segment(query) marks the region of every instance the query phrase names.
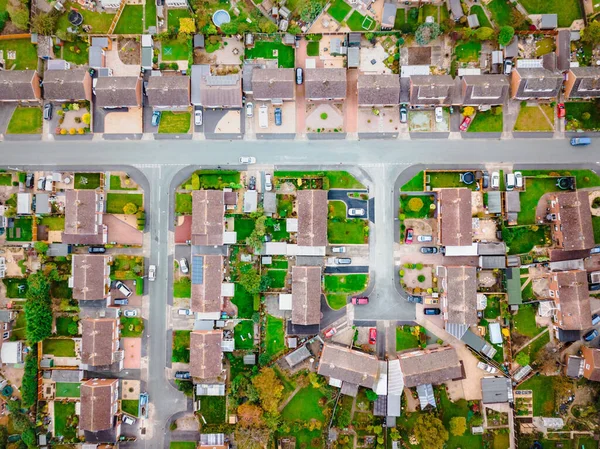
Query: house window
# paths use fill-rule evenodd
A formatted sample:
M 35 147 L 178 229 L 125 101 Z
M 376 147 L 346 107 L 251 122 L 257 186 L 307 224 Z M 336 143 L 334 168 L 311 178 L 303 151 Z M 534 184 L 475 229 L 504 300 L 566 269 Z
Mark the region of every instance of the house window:
M 549 293 L 550 297 L 554 297 L 554 292 L 553 290 L 549 290 Z
M 590 365 L 588 364 L 586 364 L 585 367 L 586 370 L 589 370 L 590 369 Z

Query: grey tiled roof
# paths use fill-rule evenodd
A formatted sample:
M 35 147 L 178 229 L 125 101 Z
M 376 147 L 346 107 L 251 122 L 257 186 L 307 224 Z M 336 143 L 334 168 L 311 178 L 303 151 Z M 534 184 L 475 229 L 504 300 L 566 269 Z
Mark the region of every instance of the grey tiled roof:
M 557 96 L 562 85 L 563 79 L 562 75 L 543 68 L 515 68 L 512 76 L 517 76 L 521 78 L 516 93 L 512 93 L 517 99 L 540 98 L 553 98 Z
M 325 99 L 344 99 L 346 96 L 346 69 L 342 68 L 315 68 L 305 70 L 305 80 L 306 98 L 314 100 Z
M 569 76 L 575 76 L 574 84 L 569 96 L 575 98 L 595 98 L 600 97 L 600 67 L 572 67 Z
M 327 245 L 327 191 L 321 190 L 301 190 L 297 192 L 298 218 L 298 231 L 297 242 L 299 246 L 323 246 Z
M 452 77 L 448 75 L 412 75 L 410 78 L 411 82 L 410 103 L 416 105 L 434 105 L 439 104 L 441 105 L 452 104 L 455 96 L 454 91 L 456 87 L 456 83 Z
M 300 325 L 312 325 L 320 323 L 321 314 L 320 310 L 321 288 L 321 267 L 315 267 L 295 266 L 292 270 L 292 323 Z
M 50 70 L 45 72 L 43 84 L 44 90 L 44 99 L 49 100 L 85 100 L 89 96 L 86 92 L 86 83 L 91 84 L 91 79 L 86 69 L 75 69 L 73 70 Z
M 397 105 L 400 97 L 400 79 L 398 74 L 381 74 L 375 75 L 359 74 L 358 79 L 358 101 L 359 105 Z
M 379 365 L 377 357 L 345 347 L 329 343 L 325 343 L 319 364 L 318 371 L 320 375 L 340 380 L 346 383 L 363 386 L 371 389 L 375 387 L 379 377 Z
M 468 326 L 477 324 L 477 272 L 475 267 L 461 266 L 448 266 L 446 270 L 447 274 L 447 319 L 448 323 L 466 324 Z
M 291 100 L 294 98 L 295 86 L 295 78 L 294 69 L 290 68 L 264 69 L 255 68 L 252 72 L 252 87 L 255 100 L 267 100 L 276 99 Z
M 99 77 L 95 88 L 96 96 L 96 105 L 100 107 L 137 107 L 141 106 L 141 78 L 136 76 L 118 77 Z
M 504 103 L 508 97 L 509 89 L 509 81 L 507 76 L 503 75 L 470 75 L 462 77 L 462 92 L 464 105 L 500 105 Z
M 432 350 L 420 350 L 401 354 L 398 356 L 405 381 L 405 386 L 409 388 L 424 384 L 438 384 L 450 380 L 463 378 L 464 374 L 462 364 L 458 357 L 456 350 L 451 347 L 445 347 Z
M 36 92 L 33 90 L 32 83 L 37 76 L 35 70 L 5 70 L 0 72 L 0 101 L 5 100 L 19 100 L 21 101 L 36 100 Z
M 148 104 L 151 106 L 170 106 L 174 107 L 190 105 L 190 78 L 187 76 L 150 76 L 146 90 L 148 98 Z

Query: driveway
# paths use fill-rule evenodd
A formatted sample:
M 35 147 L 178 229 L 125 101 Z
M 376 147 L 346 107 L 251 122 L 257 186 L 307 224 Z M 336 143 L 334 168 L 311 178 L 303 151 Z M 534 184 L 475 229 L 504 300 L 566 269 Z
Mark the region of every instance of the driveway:
M 9 123 L 13 113 L 16 108 L 17 104 L 0 104 L 0 135 L 5 134 Z
M 350 273 L 369 274 L 369 266 L 326 266 L 324 270 L 325 274 L 346 274 Z
M 347 71 L 347 87 L 346 98 L 344 104 L 345 119 L 344 128 L 348 133 L 354 133 L 358 131 L 357 127 L 358 113 L 358 94 L 357 90 L 358 76 L 358 69 L 352 69 Z
M 368 218 L 369 212 L 368 201 L 349 197 L 348 194 L 356 192 L 368 194 L 368 190 L 339 190 L 328 190 L 328 200 L 335 200 L 342 201 L 347 205 L 347 210 L 351 208 L 357 208 L 366 210 L 366 216 L 358 218 Z M 352 217 L 347 214 L 347 218 L 355 218 L 357 217 Z
M 121 108 L 117 110 L 104 110 L 104 120 L 103 131 L 96 131 L 97 132 L 103 132 L 109 134 L 139 134 L 143 132 L 142 119 L 143 121 L 143 108 L 136 107 L 134 108 Z M 94 128 L 96 129 L 96 123 L 103 118 L 94 117 Z
M 305 88 L 304 83 L 300 85 L 296 85 L 296 99 L 295 103 L 296 107 L 296 131 L 300 134 L 304 134 L 306 128 L 305 119 L 306 109 Z M 303 37 L 299 42 L 299 46 L 296 50 L 295 55 L 295 67 L 301 67 L 304 71 L 305 67 L 307 42 Z
M 226 109 L 204 108 L 203 119 L 204 133 L 207 138 L 218 139 L 242 139 L 244 134 L 245 126 L 244 122 L 245 116 L 242 108 L 236 109 Z
M 142 338 L 121 338 L 121 345 L 124 350 L 124 369 L 141 369 L 141 356 Z

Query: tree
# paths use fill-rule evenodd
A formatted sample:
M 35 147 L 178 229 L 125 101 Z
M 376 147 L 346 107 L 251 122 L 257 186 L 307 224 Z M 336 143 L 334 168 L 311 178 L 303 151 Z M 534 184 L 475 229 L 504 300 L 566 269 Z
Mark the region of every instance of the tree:
M 529 365 L 530 361 L 530 356 L 524 351 L 522 351 L 517 354 L 515 358 L 515 362 L 522 366 L 524 366 Z
M 259 27 L 261 32 L 269 34 L 274 33 L 277 31 L 277 25 L 273 22 L 267 19 L 261 19 L 259 22 Z
M 481 41 L 490 39 L 494 34 L 494 30 L 492 28 L 488 27 L 481 27 L 476 30 L 475 34 L 477 38 L 477 39 L 482 40 Z
M 74 321 L 68 324 L 67 331 L 69 335 L 77 335 L 79 331 L 77 322 Z
M 38 241 L 34 243 L 34 248 L 37 253 L 41 254 L 45 254 L 48 250 L 49 246 L 46 242 Z
M 454 436 L 462 436 L 465 432 L 467 428 L 466 423 L 466 418 L 464 417 L 452 417 L 449 423 L 450 431 Z
M 257 427 L 263 424 L 262 423 L 263 409 L 256 405 L 247 402 L 239 406 L 237 410 L 237 413 L 240 426 L 245 427 Z
M 345 428 L 349 426 L 351 422 L 351 416 L 350 411 L 345 408 L 341 408 L 343 409 L 339 409 L 339 411 L 336 416 L 336 426 L 340 428 Z
M 272 282 L 272 278 L 270 276 L 266 275 L 262 275 L 260 278 L 260 283 L 259 290 L 262 292 L 267 291 L 270 287 Z
M 591 21 L 583 30 L 581 34 L 581 38 L 583 42 L 592 44 L 596 44 L 600 43 L 600 22 L 596 21 Z
M 422 414 L 417 419 L 414 428 L 415 435 L 421 446 L 430 449 L 442 449 L 449 436 L 448 432 L 445 428 L 441 420 L 434 415 L 430 414 Z
M 272 368 L 262 368 L 259 374 L 252 379 L 252 383 L 258 392 L 261 405 L 265 412 L 273 414 L 277 412 L 278 405 L 282 395 L 284 387 L 282 383 Z
M 183 34 L 188 35 L 194 34 L 196 31 L 196 26 L 195 22 L 193 18 L 180 18 L 179 23 L 179 34 Z
M 29 9 L 25 7 L 21 4 L 15 6 L 12 2 L 8 2 L 7 9 L 9 13 L 11 20 L 12 24 L 18 28 L 27 31 L 29 28 Z
M 34 349 L 27 354 L 25 361 L 24 374 L 22 380 L 21 392 L 22 394 L 22 407 L 28 408 L 34 405 L 37 401 L 38 383 L 37 354 L 37 350 Z
M 515 31 L 513 27 L 509 26 L 503 26 L 500 30 L 498 36 L 498 42 L 499 44 L 504 46 L 508 45 L 512 41 Z
M 47 14 L 43 13 L 39 13 L 32 19 L 31 26 L 31 31 L 39 34 L 48 36 L 53 34 L 55 32 L 58 18 L 56 15 L 52 13 Z
M 264 427 L 250 427 L 236 426 L 234 433 L 235 442 L 238 447 L 246 449 L 264 449 L 268 443 L 270 438 L 270 433 L 268 429 Z
M 366 392 L 366 396 L 369 401 L 373 402 L 377 400 L 378 396 L 375 392 L 371 390 L 367 390 Z
M 28 428 L 21 434 L 21 438 L 23 442 L 27 445 L 28 448 L 33 448 L 37 447 L 37 445 L 35 431 L 33 428 Z
M 241 286 L 245 288 L 248 292 L 252 294 L 256 294 L 260 292 L 261 280 L 261 276 L 252 266 L 248 266 L 250 270 L 241 270 L 240 276 L 238 281 Z
M 123 213 L 127 215 L 133 215 L 137 213 L 138 209 L 138 208 L 135 204 L 130 202 L 130 203 L 125 204 L 125 205 L 123 208 Z
M 466 117 L 468 116 L 472 116 L 475 112 L 474 108 L 470 106 L 464 107 L 462 115 Z
M 424 23 L 420 25 L 415 34 L 415 39 L 418 45 L 422 46 L 427 44 L 438 37 L 441 31 L 439 25 L 434 22 L 430 23 Z
M 52 314 L 50 292 L 50 281 L 56 279 L 57 275 L 55 269 L 47 276 L 41 271 L 34 273 L 28 277 L 27 281 L 28 287 L 26 295 L 27 299 L 25 303 L 25 315 L 27 323 L 26 332 L 28 343 L 32 345 L 50 336 L 52 331 Z

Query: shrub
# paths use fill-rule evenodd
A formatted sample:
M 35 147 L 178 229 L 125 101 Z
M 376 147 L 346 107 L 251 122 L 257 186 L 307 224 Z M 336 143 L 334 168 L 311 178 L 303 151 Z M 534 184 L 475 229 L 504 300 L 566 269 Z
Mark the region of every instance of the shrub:
M 65 128 L 61 128 L 63 129 L 60 129 L 60 133 L 61 135 L 65 135 L 67 134 L 67 130 Z
M 137 213 L 138 209 L 138 208 L 135 204 L 130 202 L 130 203 L 125 204 L 125 205 L 123 208 L 123 213 L 129 215 L 133 215 Z
M 81 118 L 81 120 L 84 124 L 89 125 L 91 121 L 91 117 L 90 113 L 84 113 Z
M 321 113 L 320 117 L 322 120 L 326 120 L 328 118 L 328 114 L 326 113 Z
M 515 362 L 522 366 L 524 366 L 529 365 L 530 361 L 530 355 L 525 352 L 522 351 L 517 354 L 515 358 Z
M 178 64 L 175 62 L 173 62 L 170 64 L 170 68 L 173 70 L 178 70 L 179 68 Z
M 72 135 L 74 135 L 76 133 L 76 129 L 74 128 L 70 128 L 69 130 L 69 134 Z
M 79 128 L 78 130 L 78 134 L 83 135 L 85 133 L 85 129 L 83 128 Z
M 82 119 L 81 121 L 81 117 L 75 117 L 74 119 L 75 123 L 79 123 L 77 124 L 81 123 Z
M 418 279 L 418 281 L 422 283 L 423 282 L 427 279 L 426 278 L 424 275 L 419 275 L 417 279 Z
M 422 208 L 424 204 L 422 199 L 418 197 L 414 197 L 409 200 L 408 204 L 408 208 L 412 211 L 414 212 L 418 212 Z
M 581 116 L 582 120 L 586 121 L 590 119 L 591 118 L 591 114 L 588 112 L 583 112 Z

